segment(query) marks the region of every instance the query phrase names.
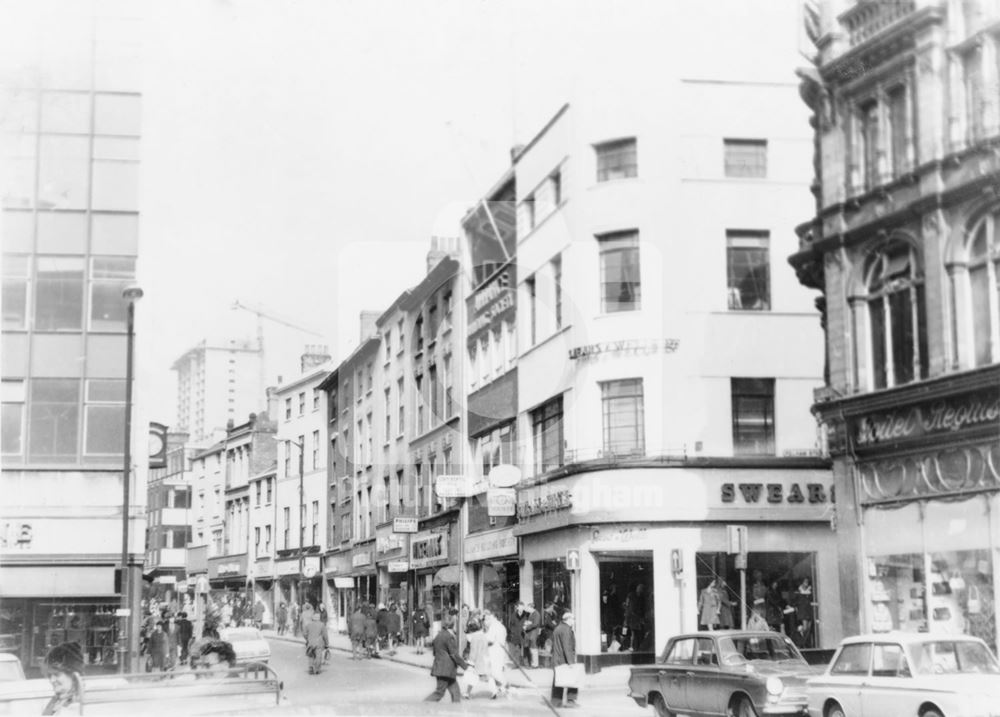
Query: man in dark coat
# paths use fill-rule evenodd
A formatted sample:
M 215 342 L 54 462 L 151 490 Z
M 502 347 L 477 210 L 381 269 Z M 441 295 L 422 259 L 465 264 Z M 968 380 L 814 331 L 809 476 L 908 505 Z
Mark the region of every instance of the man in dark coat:
M 349 619 L 349 635 L 352 646 L 352 659 L 362 659 L 364 653 L 365 639 L 365 628 L 366 616 L 362 608 L 362 604 L 359 602 Z
M 435 690 L 424 701 L 440 701 L 447 690 L 451 696 L 452 702 L 461 702 L 461 694 L 457 681 L 457 666 L 466 669 L 470 666 L 458 653 L 458 641 L 452 630 L 454 623 L 453 617 L 445 614 L 442 618 L 441 628 L 432 643 L 433 657 L 431 673 L 436 679 L 437 685 Z
M 276 629 L 278 635 L 282 635 L 286 631 L 288 618 L 288 610 L 286 605 L 283 601 L 279 606 L 276 612 Z
M 510 617 L 507 628 L 507 637 L 509 645 L 508 653 L 515 666 L 520 668 L 524 663 L 523 657 L 524 645 L 524 632 L 523 625 L 525 618 L 525 608 L 523 602 L 518 602 Z
M 575 633 L 572 628 L 575 622 L 573 614 L 568 611 L 562 617 L 561 621 L 553 632 L 552 641 L 552 653 L 554 672 L 561 665 L 571 665 L 576 664 Z M 573 707 L 577 706 L 578 688 L 570 687 L 566 691 L 564 707 L 568 706 Z M 555 673 L 551 696 L 553 704 L 558 700 L 563 703 L 563 688 L 556 686 Z
M 180 649 L 180 660 L 184 665 L 188 662 L 190 642 L 193 636 L 193 625 L 187 617 L 187 613 L 182 611 L 179 614 L 178 620 L 176 621 L 178 633 L 178 641 Z
M 429 631 L 430 621 L 424 606 L 420 605 L 414 611 L 412 615 L 412 633 L 416 647 L 416 654 L 423 654 L 425 650 L 425 641 Z
M 369 657 L 379 657 L 378 650 L 378 627 L 375 607 L 369 603 L 366 607 L 365 632 L 365 643 Z
M 306 643 L 306 649 L 309 660 L 309 674 L 319 674 L 323 663 L 325 650 L 329 647 L 327 627 L 321 620 L 318 612 L 314 612 L 310 622 L 303 627 L 303 633 Z
M 399 639 L 402 628 L 402 616 L 393 602 L 387 612 L 385 619 L 386 628 L 388 639 L 388 647 L 390 656 L 396 654 L 396 645 Z
M 526 617 L 523 623 L 524 634 L 524 638 L 530 659 L 531 668 L 537 668 L 539 665 L 539 641 L 541 637 L 542 619 L 541 613 L 536 608 L 534 603 L 528 603 L 526 611 Z
M 383 645 L 387 645 L 388 634 L 389 634 L 388 628 L 389 612 L 384 603 L 379 603 L 376 615 L 376 620 L 378 643 L 378 647 L 382 647 Z

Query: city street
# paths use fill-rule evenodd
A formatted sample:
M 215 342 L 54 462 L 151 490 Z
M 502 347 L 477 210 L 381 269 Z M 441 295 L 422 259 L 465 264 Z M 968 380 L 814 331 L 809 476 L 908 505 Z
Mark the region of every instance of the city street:
M 624 686 L 601 686 L 581 692 L 580 709 L 552 710 L 543 698 L 548 694 L 548 683 L 538 688 L 512 686 L 510 699 L 491 700 L 485 689 L 475 692 L 472 700 L 463 701 L 462 705 L 453 705 L 447 695 L 439 704 L 422 701 L 435 687 L 427 669 L 387 659 L 355 661 L 344 650 L 332 649 L 329 663 L 319 676 L 310 676 L 301 644 L 271 638 L 271 665 L 284 681 L 286 698 L 281 706 L 259 710 L 255 714 L 407 715 L 469 714 L 498 715 L 591 715 L 637 717 L 649 710 L 641 710 L 626 697 Z

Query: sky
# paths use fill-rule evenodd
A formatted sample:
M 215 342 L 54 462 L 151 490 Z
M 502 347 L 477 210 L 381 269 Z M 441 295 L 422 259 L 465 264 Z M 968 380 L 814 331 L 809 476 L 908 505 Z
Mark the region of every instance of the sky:
M 93 0 L 99 7 L 109 1 L 143 13 L 143 104 L 139 281 L 146 294 L 137 308 L 148 418 L 172 425 L 176 400 L 172 361 L 203 339 L 253 338 L 258 328 L 255 313 L 230 309 L 235 300 L 309 331 L 292 330 L 268 319 L 263 321 L 269 378 L 293 376 L 304 344 L 326 344 L 335 360 L 343 359 L 358 343 L 360 311 L 387 308 L 401 291 L 421 280 L 431 236 L 458 236 L 460 218 L 509 168 L 511 146 L 527 142 L 568 99 L 603 83 L 611 89 L 619 72 L 643 72 L 653 84 L 671 52 L 693 53 L 692 65 L 731 76 L 764 34 L 795 49 L 795 27 L 775 28 L 768 14 L 797 0 L 712 0 L 720 21 L 704 37 L 683 31 L 686 10 L 679 0 Z M 38 7 L 28 0 L 0 0 L 7 19 Z M 793 63 L 770 69 L 775 80 L 791 81 Z

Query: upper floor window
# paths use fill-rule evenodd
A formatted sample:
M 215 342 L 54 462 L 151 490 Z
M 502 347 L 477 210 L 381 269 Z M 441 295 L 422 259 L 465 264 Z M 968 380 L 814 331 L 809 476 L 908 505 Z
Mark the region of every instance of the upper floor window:
M 733 441 L 735 455 L 775 455 L 774 408 L 775 382 L 773 378 L 732 378 L 731 381 L 732 405 Z
M 597 165 L 597 181 L 602 182 L 617 179 L 637 177 L 637 152 L 636 139 L 633 137 L 599 144 L 595 146 Z
M 555 327 L 557 331 L 563 327 L 562 305 L 562 255 L 558 255 L 551 260 L 554 295 L 554 311 Z
M 528 299 L 529 317 L 529 345 L 533 346 L 536 342 L 537 338 L 537 283 L 534 275 L 525 278 L 525 285 Z M 486 356 L 481 356 L 480 360 L 486 361 Z
M 643 385 L 642 378 L 610 381 L 600 383 L 602 402 L 603 426 L 603 447 L 606 454 L 644 455 L 644 424 Z
M 92 330 L 124 330 L 126 326 L 126 311 L 127 303 L 122 296 L 123 291 L 135 278 L 135 259 L 128 257 L 92 257 L 91 290 L 90 323 Z
M 0 449 L 4 455 L 21 455 L 23 450 L 25 392 L 25 383 L 21 380 L 4 380 L 0 386 L 0 408 L 2 408 L 2 433 L 0 433 Z
M 975 366 L 982 366 L 1000 361 L 1000 278 L 1000 209 L 996 209 L 979 221 L 971 233 L 967 249 L 968 301 L 967 324 L 972 336 L 972 344 Z
M 849 130 L 850 150 L 847 154 L 849 165 L 850 191 L 868 191 L 885 182 L 901 176 L 913 166 L 911 123 L 912 119 L 910 90 L 904 81 L 893 84 L 880 85 L 872 93 L 857 103 L 853 116 L 853 129 Z
M 763 178 L 767 176 L 767 141 L 763 139 L 724 139 L 724 172 L 726 177 L 738 177 Z
M 535 475 L 540 474 L 563 465 L 564 460 L 563 443 L 563 403 L 561 395 L 534 409 L 531 413 L 532 432 L 534 451 L 534 463 Z
M 285 416 L 286 420 L 291 418 L 292 414 L 292 399 L 289 397 L 285 399 Z
M 729 310 L 770 310 L 769 253 L 769 231 L 753 231 L 727 230 L 727 274 L 728 306 Z
M 641 291 L 639 253 L 639 235 L 636 230 L 603 235 L 597 237 L 600 249 L 601 293 L 601 309 L 602 313 L 638 310 L 641 305 Z
M 34 329 L 41 331 L 48 331 L 64 329 L 81 329 L 82 309 L 84 305 L 84 259 L 80 257 L 39 257 L 37 261 L 37 272 Z
M 964 77 L 966 125 L 966 138 L 969 143 L 980 141 L 985 138 L 985 118 L 987 101 L 984 85 L 983 60 L 984 53 L 979 45 L 975 44 L 961 56 L 961 60 Z
M 320 406 L 320 397 L 321 393 L 318 388 L 314 388 L 312 395 L 312 407 L 314 411 L 319 410 Z
M 2 260 L 2 299 L 0 299 L 0 308 L 2 308 L 2 327 L 4 329 L 25 329 L 27 313 L 28 290 L 30 274 L 30 256 L 23 255 L 4 254 Z
M 865 287 L 869 324 L 869 355 L 873 388 L 878 389 L 904 384 L 927 376 L 928 352 L 925 322 L 924 283 L 915 251 L 908 242 L 896 241 L 870 257 L 865 268 Z
M 304 415 L 305 407 L 305 393 L 301 391 L 298 395 L 298 412 L 299 416 Z

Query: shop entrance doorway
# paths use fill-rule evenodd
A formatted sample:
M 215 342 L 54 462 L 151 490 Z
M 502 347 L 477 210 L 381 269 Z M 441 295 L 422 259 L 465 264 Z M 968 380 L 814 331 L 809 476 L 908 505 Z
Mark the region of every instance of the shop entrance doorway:
M 698 597 L 698 628 L 719 629 L 740 628 L 742 615 L 746 614 L 748 623 L 755 613 L 766 623 L 769 629 L 788 635 L 800 648 L 813 648 L 820 644 L 816 619 L 818 600 L 815 578 L 815 554 L 803 552 L 752 552 L 747 555 L 746 594 L 740 595 L 740 576 L 736 566 L 736 556 L 726 553 L 696 553 L 696 574 Z
M 651 550 L 629 553 L 595 553 L 599 565 L 601 652 L 654 652 L 655 628 L 653 562 Z

